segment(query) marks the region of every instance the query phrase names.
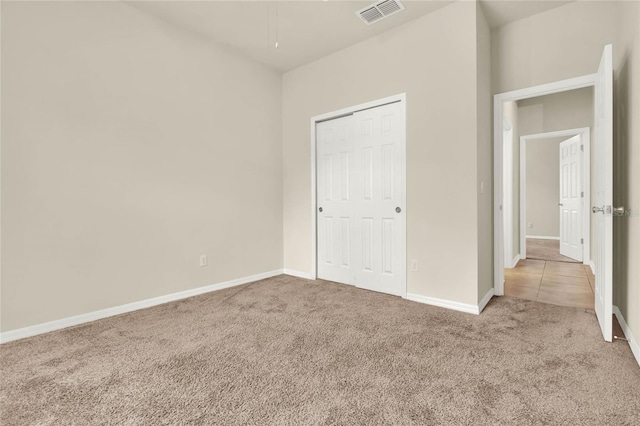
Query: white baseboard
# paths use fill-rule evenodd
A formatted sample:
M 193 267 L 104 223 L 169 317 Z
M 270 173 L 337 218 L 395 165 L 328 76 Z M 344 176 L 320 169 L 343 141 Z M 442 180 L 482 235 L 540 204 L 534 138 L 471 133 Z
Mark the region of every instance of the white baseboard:
M 153 298 L 118 306 L 78 315 L 18 329 L 0 333 L 0 343 L 4 343 L 53 331 L 101 319 L 129 312 L 154 306 L 202 294 L 236 286 L 283 274 L 283 269 L 272 271 L 211 285 L 183 291 Z
M 614 305 L 613 307 L 613 311 L 624 333 L 633 354 L 640 367 L 640 346 L 635 338 L 632 334 L 630 329 L 618 307 Z
M 593 274 L 595 275 L 595 265 L 593 261 L 590 260 L 585 262 L 584 263 L 589 266 Z
M 307 279 L 312 279 L 311 274 L 294 270 L 284 268 L 283 272 L 284 274 L 300 278 Z
M 480 309 L 478 305 L 468 304 L 442 299 L 435 298 L 411 293 L 407 293 L 406 298 L 408 300 L 426 304 L 454 310 L 467 313 L 476 314 L 480 314 Z M 494 291 L 492 289 L 491 293 Z
M 479 303 L 478 310 L 478 314 L 482 312 L 488 303 L 494 295 L 494 288 L 490 288 L 490 289 L 480 301 Z
M 509 268 L 515 268 L 520 259 L 521 259 L 520 254 L 516 254 L 512 260 L 511 265 Z
M 536 236 L 526 235 L 526 238 L 529 239 L 538 239 L 555 240 L 560 240 L 560 237 L 550 236 Z

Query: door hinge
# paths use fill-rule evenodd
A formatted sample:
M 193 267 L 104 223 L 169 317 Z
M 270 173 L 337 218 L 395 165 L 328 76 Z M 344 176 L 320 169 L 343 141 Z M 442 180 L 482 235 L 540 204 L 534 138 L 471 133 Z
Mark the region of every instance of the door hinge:
M 584 198 L 584 191 L 581 192 L 581 197 Z
M 581 145 L 580 148 L 583 153 L 584 151 L 584 145 Z
M 584 240 L 585 239 L 581 238 L 581 244 L 584 244 Z

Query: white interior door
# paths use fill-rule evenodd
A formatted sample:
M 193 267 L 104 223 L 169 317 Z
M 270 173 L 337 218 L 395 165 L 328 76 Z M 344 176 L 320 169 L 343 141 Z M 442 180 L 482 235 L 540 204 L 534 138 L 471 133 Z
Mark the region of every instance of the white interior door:
M 391 294 L 404 295 L 405 255 L 405 205 L 404 182 L 405 173 L 403 113 L 401 103 L 394 103 L 354 113 L 356 133 L 356 160 L 359 170 L 355 195 L 354 227 L 359 250 L 354 259 L 355 271 L 355 283 L 358 287 Z
M 559 184 L 559 190 L 560 198 L 559 202 L 560 218 L 560 254 L 582 262 L 583 258 L 582 233 L 582 181 L 581 152 L 580 148 L 581 142 L 580 136 L 575 136 L 559 144 L 559 171 L 560 175 Z
M 347 116 L 316 124 L 317 176 L 317 198 L 320 211 L 317 217 L 317 257 L 318 277 L 328 280 L 348 284 L 353 284 L 352 252 L 353 226 L 353 184 L 352 177 L 354 165 L 354 137 L 353 116 Z
M 401 103 L 397 102 L 356 112 L 352 115 L 316 124 L 317 192 L 317 265 L 319 278 L 347 284 L 354 284 L 361 288 L 402 296 L 406 293 L 406 254 L 405 169 L 404 111 Z
M 595 288 L 595 310 L 605 341 L 612 341 L 612 236 L 612 216 L 613 188 L 612 166 L 613 162 L 612 151 L 613 127 L 613 81 L 612 58 L 612 45 L 607 45 L 604 50 L 597 74 L 596 82 L 594 90 L 594 184 L 593 219 L 595 223 L 595 273 L 596 277 Z

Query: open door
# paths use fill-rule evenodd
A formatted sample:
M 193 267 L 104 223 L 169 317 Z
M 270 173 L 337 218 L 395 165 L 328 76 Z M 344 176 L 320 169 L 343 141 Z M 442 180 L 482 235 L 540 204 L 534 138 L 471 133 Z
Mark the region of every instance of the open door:
M 582 184 L 581 137 L 577 135 L 559 144 L 559 191 L 560 199 L 558 204 L 560 212 L 560 254 L 578 261 L 583 262 L 582 203 Z
M 613 160 L 612 153 L 613 125 L 613 81 L 612 58 L 612 45 L 607 45 L 604 50 L 597 74 L 594 90 L 594 151 L 594 198 L 592 210 L 595 227 L 595 310 L 605 341 L 612 341 L 612 236 L 613 232 L 612 227 L 613 182 L 612 169 Z

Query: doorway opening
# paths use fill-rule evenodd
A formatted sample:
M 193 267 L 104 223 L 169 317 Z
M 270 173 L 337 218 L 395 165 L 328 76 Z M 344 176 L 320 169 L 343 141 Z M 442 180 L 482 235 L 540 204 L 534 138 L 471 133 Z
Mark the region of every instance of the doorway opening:
M 513 243 L 512 262 L 505 263 L 504 295 L 560 305 L 594 309 L 593 273 L 582 264 L 589 264 L 590 249 L 590 215 L 587 210 L 590 203 L 590 128 L 593 124 L 593 88 L 584 88 L 516 102 L 506 113 L 514 121 L 516 132 L 511 138 L 505 136 L 504 153 L 504 170 L 515 170 L 504 174 L 505 244 Z M 551 131 L 567 125 L 590 126 L 565 130 Z M 511 190 L 514 198 L 513 206 L 506 201 Z
M 584 204 L 585 210 L 589 213 L 589 223 L 593 224 L 592 237 L 593 255 L 589 257 L 594 259 L 594 271 L 585 269 L 585 265 L 557 262 L 549 268 L 543 260 L 541 280 L 546 270 L 552 277 L 560 277 L 564 283 L 570 282 L 574 267 L 581 268 L 574 273 L 596 272 L 586 278 L 591 278 L 595 312 L 605 341 L 612 341 L 612 316 L 613 312 L 612 293 L 612 248 L 613 244 L 612 219 L 613 214 L 612 201 L 613 197 L 612 174 L 613 159 L 612 154 L 613 124 L 613 84 L 612 45 L 606 45 L 604 49 L 598 69 L 594 74 L 494 95 L 494 295 L 505 295 L 505 268 L 508 264 L 505 260 L 505 216 L 511 215 L 515 222 L 516 217 L 510 212 L 505 211 L 504 152 L 505 147 L 503 118 L 510 104 L 542 96 L 562 93 L 585 88 L 593 88 L 593 164 L 591 168 L 592 176 L 589 180 L 592 186 L 591 206 Z M 524 262 L 531 269 L 540 269 L 540 265 L 535 265 L 535 260 L 525 259 L 518 262 Z M 541 292 L 539 287 L 532 291 Z
M 591 266 L 591 225 L 589 208 L 591 198 L 590 145 L 591 147 L 590 127 L 520 136 L 520 225 L 519 240 L 519 259 L 533 259 L 558 262 L 581 263 Z

